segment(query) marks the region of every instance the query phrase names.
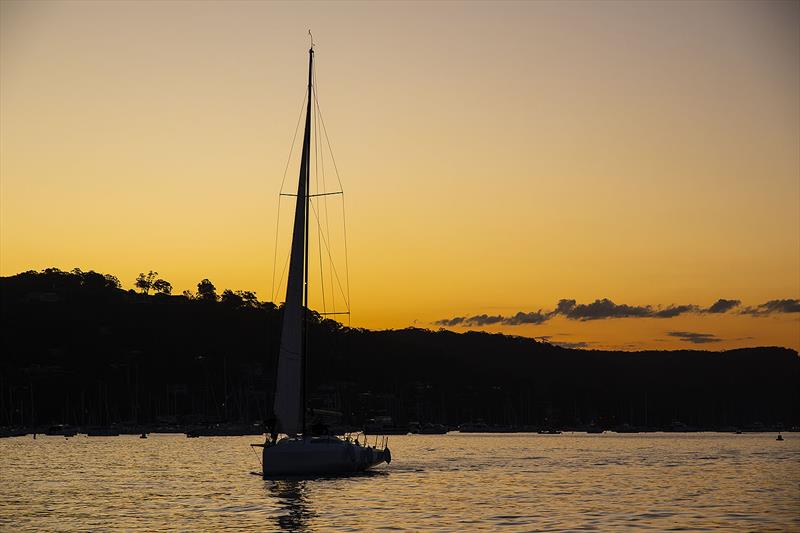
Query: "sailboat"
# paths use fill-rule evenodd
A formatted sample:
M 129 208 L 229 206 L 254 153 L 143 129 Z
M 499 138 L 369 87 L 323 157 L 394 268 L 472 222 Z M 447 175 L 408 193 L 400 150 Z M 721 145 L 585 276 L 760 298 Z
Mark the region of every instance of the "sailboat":
M 354 439 L 325 435 L 314 435 L 307 422 L 307 396 L 305 388 L 305 375 L 308 352 L 307 331 L 309 314 L 308 307 L 308 241 L 310 196 L 310 151 L 312 118 L 314 41 L 309 49 L 308 91 L 303 142 L 289 261 L 289 267 L 278 361 L 274 405 L 274 421 L 263 447 L 262 458 L 262 474 L 264 478 L 299 476 L 338 475 L 362 471 L 381 463 L 391 461 L 391 453 L 385 440 L 372 446 Z

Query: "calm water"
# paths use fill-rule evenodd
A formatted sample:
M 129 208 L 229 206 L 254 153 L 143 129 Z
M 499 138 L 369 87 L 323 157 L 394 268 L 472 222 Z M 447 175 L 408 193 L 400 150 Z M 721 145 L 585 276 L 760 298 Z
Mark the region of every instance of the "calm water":
M 247 445 L 257 437 L 188 439 L 181 435 L 153 435 L 145 441 L 133 436 L 107 437 L 26 437 L 0 440 L 0 529 L 7 531 L 32 530 L 148 530 L 179 529 L 328 530 L 357 531 L 395 529 L 458 531 L 506 529 L 510 531 L 656 529 L 800 530 L 800 434 L 787 434 L 785 442 L 776 442 L 774 434 L 527 435 L 454 435 L 390 437 L 394 462 L 369 475 L 352 478 L 303 481 L 264 481 L 248 472 L 260 469 L 258 457 Z

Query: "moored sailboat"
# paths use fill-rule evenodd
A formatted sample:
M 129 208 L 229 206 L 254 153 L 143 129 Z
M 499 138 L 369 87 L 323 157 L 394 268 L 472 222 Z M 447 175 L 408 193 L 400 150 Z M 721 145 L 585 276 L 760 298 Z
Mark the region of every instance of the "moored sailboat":
M 391 455 L 385 440 L 372 446 L 358 440 L 327 435 L 314 435 L 307 420 L 307 394 L 305 388 L 306 365 L 308 354 L 308 241 L 310 196 L 310 158 L 312 115 L 314 97 L 313 74 L 314 47 L 312 43 L 309 54 L 308 88 L 305 124 L 289 261 L 289 267 L 280 344 L 274 402 L 274 421 L 263 447 L 262 458 L 262 474 L 264 478 L 316 475 L 335 475 L 362 471 L 381 463 L 391 461 Z

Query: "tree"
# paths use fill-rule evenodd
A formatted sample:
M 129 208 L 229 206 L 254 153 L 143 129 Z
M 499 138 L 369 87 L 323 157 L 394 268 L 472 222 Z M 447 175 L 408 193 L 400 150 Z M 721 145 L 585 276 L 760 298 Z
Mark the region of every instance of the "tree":
M 252 307 L 254 308 L 260 306 L 255 292 L 253 291 L 236 291 L 236 294 L 239 295 L 242 300 L 243 305 L 247 307 Z
M 172 291 L 172 287 L 171 283 L 163 279 L 159 278 L 153 282 L 152 287 L 156 292 L 156 293 L 166 295 L 170 295 Z
M 105 274 L 104 277 L 106 281 L 108 287 L 112 288 L 119 289 L 121 288 L 121 284 L 119 280 L 116 276 L 109 274 Z
M 203 279 L 197 286 L 197 295 L 198 299 L 206 301 L 217 301 L 218 297 L 216 292 L 216 288 L 211 281 L 207 279 Z
M 147 275 L 140 273 L 135 282 L 135 286 L 141 290 L 142 294 L 149 294 L 150 289 L 153 287 L 153 283 L 158 273 L 151 270 Z
M 224 304 L 233 307 L 237 308 L 241 306 L 243 302 L 243 300 L 241 296 L 235 292 L 229 289 L 225 289 L 222 294 L 220 301 Z
M 251 291 L 233 291 L 229 289 L 225 289 L 222 294 L 220 301 L 225 304 L 235 308 L 244 307 L 257 308 L 259 305 L 255 292 Z

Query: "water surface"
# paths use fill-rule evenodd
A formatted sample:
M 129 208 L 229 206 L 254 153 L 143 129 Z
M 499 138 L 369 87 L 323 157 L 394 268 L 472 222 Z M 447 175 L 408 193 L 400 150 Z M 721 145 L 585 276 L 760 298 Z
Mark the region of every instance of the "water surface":
M 800 530 L 800 435 L 787 433 L 785 442 L 775 442 L 775 434 L 566 434 L 558 435 L 508 434 L 500 435 L 451 433 L 447 435 L 390 437 L 393 464 L 382 465 L 369 475 L 349 478 L 296 481 L 265 481 L 249 472 L 260 469 L 259 458 L 248 445 L 258 437 L 186 438 L 182 435 L 152 435 L 146 440 L 131 436 L 109 437 L 20 437 L 0 440 L 0 530 L 206 530 L 235 529 L 309 531 L 435 530 L 440 531 L 508 530 L 526 531 L 651 529 L 658 530 Z

